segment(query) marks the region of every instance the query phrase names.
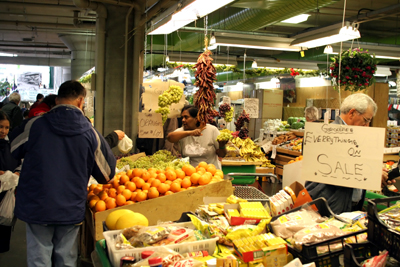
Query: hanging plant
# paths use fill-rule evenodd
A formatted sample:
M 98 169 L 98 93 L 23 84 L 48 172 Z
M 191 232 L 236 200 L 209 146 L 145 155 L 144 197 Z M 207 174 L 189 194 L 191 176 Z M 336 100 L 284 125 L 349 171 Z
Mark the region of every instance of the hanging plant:
M 361 49 L 357 48 L 353 50 L 350 49 L 342 53 L 341 60 L 341 64 L 340 78 L 339 75 L 339 55 L 332 58 L 333 62 L 330 66 L 331 71 L 332 83 L 335 89 L 338 89 L 339 85 L 344 88 L 345 91 L 350 91 L 354 92 L 362 90 L 374 84 L 375 80 L 373 75 L 376 70 L 376 64 L 375 55 L 371 56 L 368 52 L 368 50 L 364 51 Z

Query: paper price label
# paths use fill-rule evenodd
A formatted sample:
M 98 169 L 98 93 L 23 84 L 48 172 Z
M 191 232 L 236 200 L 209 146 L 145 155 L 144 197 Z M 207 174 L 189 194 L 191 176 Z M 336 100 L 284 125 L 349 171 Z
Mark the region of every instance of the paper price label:
M 222 103 L 226 103 L 230 105 L 231 105 L 231 101 L 230 97 L 226 96 L 223 96 L 222 101 Z
M 272 147 L 272 153 L 271 158 L 274 159 L 276 158 L 276 152 L 277 154 L 276 150 L 276 147 L 278 146 L 274 145 Z
M 259 99 L 255 98 L 245 98 L 244 101 L 244 110 L 248 113 L 250 118 L 258 118 L 259 112 Z
M 157 113 L 145 113 L 141 112 L 143 113 L 139 113 L 139 138 L 164 138 L 163 126 L 161 114 Z

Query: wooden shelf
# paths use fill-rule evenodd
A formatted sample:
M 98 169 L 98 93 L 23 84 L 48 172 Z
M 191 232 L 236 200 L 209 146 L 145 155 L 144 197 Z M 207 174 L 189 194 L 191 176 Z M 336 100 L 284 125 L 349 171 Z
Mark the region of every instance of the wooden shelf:
M 299 156 L 301 155 L 301 152 L 289 150 L 281 148 L 276 148 L 276 151 L 279 153 L 286 154 L 298 157 Z

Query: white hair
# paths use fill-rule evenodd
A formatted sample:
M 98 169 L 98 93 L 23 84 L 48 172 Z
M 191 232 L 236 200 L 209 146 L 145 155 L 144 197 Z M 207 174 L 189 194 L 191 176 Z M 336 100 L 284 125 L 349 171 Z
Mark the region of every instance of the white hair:
M 318 120 L 319 117 L 318 110 L 317 108 L 313 106 L 310 106 L 305 109 L 305 117 L 310 119 L 310 120 L 314 121 Z
M 344 99 L 341 106 L 340 111 L 343 114 L 347 114 L 350 110 L 354 108 L 357 111 L 362 114 L 365 113 L 368 108 L 368 107 L 372 107 L 373 111 L 373 115 L 375 116 L 377 111 L 377 106 L 373 99 L 367 95 L 363 93 L 358 93 L 350 95 Z
M 17 104 L 20 102 L 21 98 L 20 94 L 16 92 L 12 92 L 14 93 L 10 94 L 9 99 L 10 102 L 13 102 Z

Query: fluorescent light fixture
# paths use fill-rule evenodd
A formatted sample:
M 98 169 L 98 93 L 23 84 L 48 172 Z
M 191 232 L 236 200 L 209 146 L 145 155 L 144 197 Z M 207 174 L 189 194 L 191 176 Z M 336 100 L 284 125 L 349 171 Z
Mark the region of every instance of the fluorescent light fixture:
M 349 22 L 346 22 L 347 25 L 341 28 L 339 28 L 337 24 L 298 35 L 296 39 L 291 43 L 291 46 L 295 46 L 311 48 L 318 47 L 330 44 L 356 39 L 361 37 L 359 32 L 357 28 L 349 25 Z
M 176 13 L 178 6 L 174 5 L 172 10 L 170 9 L 165 12 L 158 17 L 160 18 L 157 22 L 152 21 L 151 31 L 147 34 L 154 35 L 165 34 L 169 34 L 183 27 L 192 22 L 209 14 L 234 1 L 235 0 L 217 0 L 219 1 L 211 0 L 188 0 L 182 2 L 183 7 Z
M 278 83 L 281 81 L 277 78 L 275 77 L 271 79 L 270 82 L 277 83 Z
M 324 50 L 324 53 L 327 54 L 332 54 L 333 53 L 333 49 L 331 45 L 327 45 Z
M 375 55 L 375 58 L 388 59 L 400 60 L 400 57 L 385 56 Z
M 217 43 L 214 45 L 220 46 L 235 47 L 244 48 L 255 49 L 268 50 L 287 51 L 291 51 L 296 52 L 300 50 L 299 48 L 292 48 L 286 47 L 288 48 L 282 47 L 263 46 L 251 45 L 244 44 L 226 43 Z
M 374 76 L 378 77 L 382 77 L 391 76 L 392 74 L 390 70 L 390 67 L 384 66 L 379 66 L 378 64 L 376 72 L 375 71 Z
M 215 33 L 213 33 L 210 39 L 209 45 L 211 46 L 215 44 L 216 42 L 216 38 L 214 34 Z
M 256 61 L 255 59 L 252 63 L 252 68 L 257 68 L 258 66 Z
M 17 54 L 13 54 L 0 52 L 0 56 L 7 57 L 17 57 L 18 55 Z
M 306 14 L 300 14 L 300 15 L 292 17 L 292 18 L 287 19 L 283 21 L 280 22 L 284 23 L 297 24 L 303 22 L 307 20 L 310 15 Z

